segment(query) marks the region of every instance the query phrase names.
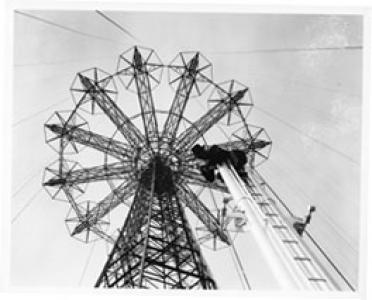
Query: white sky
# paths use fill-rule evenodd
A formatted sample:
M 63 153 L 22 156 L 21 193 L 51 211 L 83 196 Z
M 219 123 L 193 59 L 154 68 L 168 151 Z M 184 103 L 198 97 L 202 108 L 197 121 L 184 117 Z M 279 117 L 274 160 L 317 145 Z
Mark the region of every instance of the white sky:
M 233 53 L 246 50 L 315 47 L 338 47 L 362 45 L 362 18 L 357 16 L 273 15 L 243 14 L 190 14 L 105 12 L 139 39 L 138 44 L 155 49 L 164 63 L 170 62 L 180 50 L 200 50 L 213 64 L 215 81 L 219 82 L 235 78 L 251 88 L 256 108 L 251 113 L 247 122 L 265 128 L 273 141 L 271 159 L 258 169 L 291 208 L 302 217 L 310 203 L 318 207 L 311 225 L 311 232 L 353 283 L 357 283 L 357 274 L 360 183 L 360 132 L 362 77 L 362 52 L 358 50 L 272 53 Z M 68 90 L 76 72 L 95 66 L 109 72 L 115 72 L 118 55 L 136 43 L 93 11 L 81 12 L 29 11 L 27 12 L 68 27 L 108 39 L 102 40 L 86 37 L 16 14 L 14 33 L 14 87 L 13 166 L 12 175 L 14 192 L 26 183 L 12 200 L 12 216 L 16 215 L 40 188 L 43 168 L 58 157 L 44 142 L 43 124 L 55 110 L 73 109 L 73 104 Z M 92 286 L 104 264 L 106 250 L 103 242 L 97 242 L 85 274 L 81 281 L 83 269 L 92 248 L 69 237 L 63 221 L 69 208 L 64 204 L 51 201 L 46 192 L 41 191 L 37 197 L 12 225 L 11 283 L 18 286 L 79 286 Z M 261 289 L 276 288 L 248 235 L 241 235 L 236 240 L 237 248 L 252 286 Z M 214 252 L 202 249 L 220 288 L 241 288 L 228 250 Z M 165 73 L 163 83 L 154 93 L 156 107 L 168 109 L 174 92 L 167 86 Z M 138 112 L 135 96 L 121 89 L 120 104 L 129 115 Z M 205 97 L 199 100 L 190 100 L 187 116 L 194 120 L 203 107 L 207 107 Z M 299 133 L 290 125 L 352 158 L 353 162 Z M 219 131 L 213 131 L 209 136 L 209 141 L 225 140 Z M 261 110 L 291 124 L 286 125 Z M 195 227 L 195 219 L 189 222 Z

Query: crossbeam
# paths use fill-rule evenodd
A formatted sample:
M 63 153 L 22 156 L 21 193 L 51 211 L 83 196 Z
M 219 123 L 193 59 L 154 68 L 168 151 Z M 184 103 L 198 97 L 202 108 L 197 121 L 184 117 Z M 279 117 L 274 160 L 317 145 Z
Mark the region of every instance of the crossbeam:
M 127 159 L 131 156 L 132 150 L 129 145 L 103 136 L 84 129 L 73 127 L 75 126 L 69 125 L 47 124 L 46 127 L 51 131 L 56 134 L 61 138 L 65 137 L 69 142 L 74 142 L 86 146 L 88 146 L 101 152 L 109 155 L 116 158 L 121 159 Z
M 207 207 L 200 201 L 195 193 L 186 185 L 178 186 L 177 195 L 178 197 L 183 204 L 191 210 L 206 227 L 211 233 L 216 235 L 224 242 L 230 246 L 230 242 L 229 238 L 223 230 L 222 231 L 221 225 L 217 219 L 217 218 L 212 215 Z
M 232 94 L 227 93 L 222 97 L 216 101 L 217 103 L 205 114 L 197 120 L 194 124 L 190 126 L 179 136 L 177 140 L 176 147 L 180 152 L 187 150 L 209 130 L 214 125 L 231 111 L 235 106 L 239 105 L 239 102 L 244 96 L 248 89 L 244 89 Z
M 93 208 L 92 209 L 84 222 L 82 222 L 75 227 L 72 233 L 72 235 L 80 233 L 88 227 L 93 225 L 97 223 L 100 219 L 106 215 L 111 211 L 116 208 L 119 204 L 124 203 L 133 195 L 137 187 L 137 183 L 132 179 L 128 179 L 116 188 L 110 193 Z
M 49 186 L 78 184 L 98 181 L 114 179 L 125 179 L 132 175 L 132 167 L 129 163 L 121 162 L 117 162 L 115 163 L 108 164 L 101 166 L 95 166 L 90 168 L 86 168 L 76 169 L 61 173 L 54 177 L 53 177 L 43 184 L 45 186 Z

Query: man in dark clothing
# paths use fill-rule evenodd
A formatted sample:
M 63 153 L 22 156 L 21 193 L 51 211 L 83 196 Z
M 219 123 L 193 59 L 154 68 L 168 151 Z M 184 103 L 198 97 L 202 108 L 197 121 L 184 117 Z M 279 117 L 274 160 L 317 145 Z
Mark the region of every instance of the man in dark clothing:
M 244 165 L 248 162 L 245 154 L 243 151 L 237 150 L 228 151 L 221 148 L 216 145 L 212 145 L 209 149 L 197 144 L 192 149 L 194 156 L 199 159 L 206 161 L 206 164 L 200 167 L 200 170 L 203 175 L 209 182 L 213 182 L 215 180 L 215 176 L 214 171 L 218 165 L 228 162 L 232 164 L 240 176 L 243 178 L 247 176 L 247 174 L 244 169 Z M 217 178 L 223 181 L 219 174 Z
M 311 216 L 313 212 L 315 212 L 316 209 L 315 206 L 311 206 L 307 215 L 304 222 L 299 221 L 294 223 L 293 226 L 297 233 L 301 236 L 302 236 L 307 226 L 310 222 L 311 220 Z

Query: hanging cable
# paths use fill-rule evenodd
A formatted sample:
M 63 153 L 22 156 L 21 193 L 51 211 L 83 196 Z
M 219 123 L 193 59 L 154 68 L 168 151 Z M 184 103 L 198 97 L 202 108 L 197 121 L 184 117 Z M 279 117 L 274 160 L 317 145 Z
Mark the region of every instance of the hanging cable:
M 283 147 L 277 144 L 276 147 L 281 153 L 281 155 L 288 157 L 291 164 L 300 169 L 311 177 L 316 179 L 322 182 L 322 184 L 327 185 L 327 193 L 332 194 L 332 198 L 337 199 L 338 197 L 342 197 L 342 193 L 340 191 L 337 186 L 334 186 L 334 182 L 332 178 L 323 176 L 319 173 L 317 168 L 314 169 L 313 162 L 305 161 L 304 156 L 299 157 L 292 151 L 288 151 L 288 147 Z M 338 172 L 336 169 L 332 171 Z M 286 167 L 288 168 L 288 164 Z
M 23 123 L 47 111 L 56 106 L 69 100 L 70 100 L 70 97 L 67 97 L 63 99 L 62 100 L 55 103 L 42 110 L 36 112 L 30 115 L 19 120 L 12 124 L 13 129 L 14 128 Z
M 364 46 L 358 45 L 350 45 L 352 46 L 330 47 L 314 47 L 292 48 L 285 48 L 263 49 L 244 50 L 228 51 L 210 51 L 206 53 L 213 54 L 223 55 L 228 54 L 246 54 L 267 53 L 281 53 L 302 52 L 308 52 L 329 51 L 337 51 L 342 50 L 340 51 L 351 50 L 362 50 Z
M 303 231 L 309 238 L 317 249 L 319 250 L 324 257 L 330 264 L 336 272 L 340 275 L 344 282 L 348 285 L 351 290 L 355 291 L 355 289 L 348 279 L 346 277 L 322 248 L 319 243 L 315 240 L 307 230 Z M 261 181 L 265 182 L 265 185 L 275 197 L 278 201 L 285 209 L 291 217 L 295 217 L 295 215 L 291 210 L 284 202 L 275 192 L 272 188 L 263 178 L 256 170 L 256 173 L 259 177 Z
M 239 267 L 235 259 L 234 253 L 231 247 L 229 247 L 230 253 L 234 266 L 235 269 L 238 275 L 242 288 L 245 289 L 246 286 L 243 277 L 242 279 L 242 275 L 239 269 Z
M 41 22 L 58 28 L 68 31 L 72 33 L 79 34 L 77 35 L 93 38 L 99 40 L 101 40 L 113 42 L 117 43 L 117 41 L 99 36 L 94 35 L 80 31 L 77 30 L 63 25 L 58 24 L 40 17 L 27 13 L 15 10 L 15 13 Z
M 112 59 L 112 56 L 104 56 L 102 57 L 94 57 L 87 59 L 83 59 L 65 60 L 61 60 L 48 62 L 44 61 L 35 62 L 19 64 L 14 64 L 14 67 L 19 68 L 33 66 L 51 66 L 63 64 L 69 64 L 85 62 L 90 62 L 93 60 L 97 60 Z
M 335 148 L 321 141 L 306 133 L 284 120 L 276 116 L 262 108 L 257 106 L 255 106 L 255 108 L 273 119 L 279 122 L 295 131 L 299 134 L 306 137 L 316 143 L 333 152 L 346 159 L 352 163 L 358 165 L 359 165 L 359 163 L 349 156 Z
M 118 28 L 127 35 L 134 39 L 134 40 L 138 41 L 138 38 L 137 38 L 127 30 L 119 24 L 116 22 L 111 18 L 110 18 L 101 11 L 97 10 L 96 11 L 97 15 L 98 14 L 112 24 Z
M 32 172 L 30 176 L 28 178 L 16 191 L 12 193 L 11 197 L 14 198 L 30 183 L 33 179 L 37 178 L 39 178 L 35 176 L 39 173 L 39 172 L 43 170 L 43 167 L 42 169 L 38 168 L 37 171 L 38 172 Z
M 348 240 L 345 236 L 345 232 L 341 229 L 332 221 L 332 217 L 326 213 L 326 211 L 320 205 L 317 209 L 319 208 L 318 212 L 320 213 L 319 216 L 321 218 L 326 222 L 333 228 L 335 233 L 344 241 L 353 252 L 357 252 L 357 250 L 354 246 L 354 243 Z M 293 187 L 292 191 L 297 190 L 299 191 L 301 195 L 297 195 L 299 199 L 304 198 L 311 202 L 312 201 L 311 197 L 307 195 L 307 194 L 300 185 L 296 184 L 295 180 L 291 177 L 291 173 L 287 171 L 287 169 L 282 167 L 273 160 L 271 160 L 271 164 L 275 167 L 281 172 L 282 172 L 284 176 L 283 178 L 289 178 L 288 183 Z M 277 146 L 277 149 L 285 155 L 289 156 L 295 163 L 300 164 L 303 162 L 301 160 L 295 161 L 295 157 L 285 149 Z M 324 183 L 327 187 L 331 192 L 333 189 L 332 182 L 324 182 L 325 179 L 319 179 L 315 174 L 311 175 L 316 177 Z M 304 165 L 300 167 L 306 172 L 310 171 Z M 335 194 L 333 198 L 336 199 L 342 195 Z M 335 188 L 333 192 L 338 192 Z M 273 188 L 272 190 L 274 194 L 275 193 Z M 278 195 L 275 196 L 279 199 Z M 348 238 L 351 240 L 353 238 Z M 294 217 L 293 215 L 290 217 Z
M 356 257 L 357 253 L 357 249 L 355 249 L 352 243 L 344 237 L 342 230 L 339 232 L 336 225 L 332 224 L 327 218 L 321 214 L 317 217 L 319 217 L 326 222 L 331 225 L 333 231 L 327 230 L 322 233 L 327 235 L 324 236 L 326 240 L 330 239 L 334 239 L 338 237 L 338 243 L 340 246 L 340 240 L 342 244 L 342 251 L 336 251 L 338 256 L 338 261 L 342 266 L 346 266 L 354 263 L 352 259 Z M 326 227 L 323 226 L 319 226 L 317 233 L 322 235 L 321 231 L 318 230 L 322 230 Z M 283 178 L 288 178 L 287 183 L 292 183 L 292 182 L 286 173 Z M 321 213 L 322 211 L 320 206 L 316 206 L 317 212 Z M 332 268 L 336 270 L 333 265 L 335 265 L 334 261 L 329 261 Z M 301 199 L 301 196 L 296 196 L 296 200 Z M 345 247 L 348 247 L 348 252 L 346 253 Z M 291 188 L 291 191 L 295 192 L 294 189 Z M 353 254 L 349 252 L 352 251 Z M 316 248 L 318 247 L 314 245 Z M 330 249 L 331 251 L 334 249 Z M 326 258 L 327 261 L 329 260 Z M 345 277 L 347 276 L 342 275 Z M 291 217 L 294 218 L 294 216 Z M 338 273 L 338 271 L 335 272 Z
M 234 243 L 229 232 L 227 232 L 227 234 L 231 243 L 231 248 L 234 256 L 236 260 L 236 262 L 240 271 L 239 273 L 241 274 L 244 280 L 244 282 L 246 286 L 249 290 L 251 290 L 251 286 L 249 282 L 244 269 L 241 261 L 237 251 L 235 247 Z
M 93 253 L 96 243 L 96 241 L 94 241 L 92 246 L 91 248 L 85 264 L 83 270 L 82 274 L 79 281 L 78 285 L 81 286 L 83 280 L 85 276 L 86 271 Z
M 321 118 L 327 117 L 327 118 L 331 117 L 333 119 L 331 120 L 336 120 L 340 122 L 352 125 L 353 121 L 345 117 L 340 116 L 324 110 L 317 109 L 311 106 L 301 103 L 301 108 L 305 108 L 314 115 L 314 113 L 318 116 L 323 117 Z M 269 97 L 276 97 L 279 95 L 278 94 L 274 92 L 275 93 L 271 92 L 274 90 L 269 90 L 257 86 L 255 90 L 260 90 L 260 93 Z M 294 104 L 298 105 L 297 99 L 293 97 L 286 97 L 286 101 L 289 101 L 288 100 Z M 295 82 L 299 82 L 297 81 L 290 80 L 285 82 L 288 84 L 292 84 L 296 86 L 301 86 L 295 83 Z M 332 89 L 330 90 L 326 90 L 327 92 L 335 94 L 342 91 Z M 322 87 L 318 87 L 314 86 L 314 88 L 320 89 L 324 89 Z M 353 94 L 351 93 L 347 93 L 351 95 Z
M 325 212 L 321 206 L 319 206 L 316 211 L 320 213 L 319 217 L 320 217 L 332 227 L 333 227 L 334 231 L 349 247 L 353 252 L 357 252 L 357 250 L 354 246 L 352 242 L 351 242 L 344 236 L 345 234 L 338 226 L 331 221 L 331 216 L 330 216 Z M 291 174 L 288 172 L 283 168 L 282 168 L 272 160 L 271 159 L 271 164 L 281 171 L 285 177 L 282 178 L 287 178 L 289 183 L 293 186 L 293 188 L 298 190 L 301 194 L 296 196 L 299 199 L 303 198 L 304 196 L 307 200 L 309 204 L 312 200 L 299 185 L 295 183 L 295 182 L 292 177 L 291 179 Z M 303 197 L 300 196 L 302 195 Z
M 36 198 L 38 195 L 42 190 L 42 188 L 40 188 L 29 200 L 23 207 L 23 208 L 19 210 L 17 214 L 12 218 L 11 223 L 12 225 L 21 215 L 32 203 Z
M 21 185 L 12 193 L 11 198 L 14 198 L 32 181 L 32 179 L 38 178 L 36 175 L 45 168 L 43 166 L 40 170 L 40 167 L 38 167 L 34 169 L 33 170 L 27 178 L 22 185 Z M 52 157 L 51 155 L 47 160 L 44 161 L 43 165 L 46 163 L 50 162 L 54 157 L 54 153 Z
M 308 231 L 305 231 L 305 235 L 309 238 L 316 247 L 322 254 L 331 265 L 338 274 L 344 281 L 352 291 L 355 291 L 355 288 L 343 274 L 340 269 L 336 266 L 330 258 L 325 252 L 322 248 L 316 241 Z
M 252 71 L 253 75 L 251 76 L 258 77 L 271 80 L 275 82 L 279 81 L 283 83 L 284 83 L 284 85 L 288 86 L 289 84 L 301 87 L 307 87 L 313 89 L 325 91 L 331 93 L 341 93 L 349 95 L 349 96 L 361 98 L 361 97 L 360 93 L 351 92 L 351 91 L 340 88 L 332 87 L 321 85 L 310 84 L 308 81 L 305 81 L 297 79 L 297 75 L 295 78 L 288 79 L 288 76 L 281 76 L 277 74 L 273 75 L 272 73 L 266 73 L 262 72 L 259 73 L 255 71 Z M 293 70 L 288 68 L 282 73 L 284 74 L 289 72 L 293 72 Z M 257 86 L 256 88 L 257 90 L 261 87 Z M 267 90 L 264 91 L 267 92 Z

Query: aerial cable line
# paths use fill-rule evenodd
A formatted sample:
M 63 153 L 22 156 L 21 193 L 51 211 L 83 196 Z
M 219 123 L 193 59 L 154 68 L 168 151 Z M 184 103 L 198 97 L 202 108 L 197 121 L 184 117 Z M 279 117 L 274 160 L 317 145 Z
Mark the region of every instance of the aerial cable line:
M 36 167 L 38 168 L 33 169 L 32 173 L 31 171 L 29 178 L 28 176 L 27 178 L 22 185 L 21 185 L 12 193 L 11 198 L 15 198 L 17 194 L 23 190 L 32 180 L 33 179 L 38 178 L 34 175 L 36 175 L 45 168 L 43 166 L 40 170 L 40 167 Z M 50 161 L 53 157 L 54 156 L 50 157 L 44 162 L 46 162 Z
M 355 290 L 348 280 L 342 273 L 325 252 L 320 246 L 318 243 L 314 243 L 314 244 L 330 264 L 333 268 L 341 277 L 351 290 Z M 281 199 L 275 192 L 271 187 L 269 187 L 272 192 L 280 202 L 281 204 L 286 210 L 290 215 L 290 216 L 294 218 L 295 216 L 288 206 Z M 232 248 L 246 283 L 249 288 L 249 283 L 247 279 L 235 248 L 233 244 L 232 243 Z M 304 134 L 299 130 L 295 127 L 285 122 L 286 125 L 289 126 L 302 134 Z M 315 239 L 309 234 L 311 233 L 306 232 L 306 233 L 310 238 L 311 240 L 315 242 Z M 307 135 L 310 138 L 316 141 L 317 142 L 321 142 L 314 139 L 314 138 Z M 331 147 L 326 144 L 323 145 L 328 147 L 332 149 Z M 221 127 L 220 130 L 222 130 L 223 134 L 225 134 Z M 338 150 L 334 149 L 334 151 L 340 152 Z M 275 119 L 279 120 L 283 121 L 278 118 Z M 342 153 L 343 157 L 344 156 L 346 155 Z M 263 111 L 262 108 L 261 111 Z
M 329 47 L 314 47 L 292 48 L 286 48 L 264 49 L 243 50 L 227 51 L 212 51 L 206 53 L 213 54 L 245 54 L 266 53 L 277 53 L 298 52 L 311 52 L 324 51 L 355 50 L 362 50 L 364 46 L 358 45 L 353 45 L 349 46 Z
M 14 197 L 25 188 L 33 179 L 37 178 L 36 176 L 39 172 L 43 170 L 43 168 L 39 169 L 38 167 L 37 172 L 32 172 L 30 176 L 16 191 L 12 193 L 11 197 L 14 198 L 16 198 Z
M 262 78 L 274 81 L 275 82 L 280 81 L 288 85 L 289 84 L 294 85 L 300 87 L 306 87 L 312 89 L 320 90 L 331 93 L 343 93 L 349 95 L 353 97 L 361 98 L 361 95 L 357 93 L 353 92 L 340 88 L 335 88 L 311 84 L 307 81 L 303 81 L 296 78 L 292 78 L 289 81 L 287 77 L 269 74 L 265 73 L 261 73 L 253 72 L 253 75 Z M 288 73 L 292 70 L 287 69 Z M 261 87 L 259 87 L 257 85 L 256 89 Z
M 12 124 L 13 129 L 22 123 L 23 123 L 49 110 L 50 110 L 50 108 L 54 107 L 71 99 L 69 98 L 71 97 L 67 97 L 63 99 L 53 104 L 52 104 L 44 109 L 36 112 L 30 115 L 19 120 Z
M 349 235 L 348 237 L 349 239 L 346 238 L 344 233 L 341 228 L 339 228 L 335 222 L 331 221 L 332 217 L 328 214 L 325 211 L 322 207 L 323 206 L 319 206 L 318 208 L 317 206 L 317 212 L 321 214 L 317 215 L 324 220 L 326 222 L 332 227 L 333 227 L 334 231 L 348 246 L 352 251 L 356 253 L 357 249 L 354 247 L 354 243 L 349 240 L 353 240 L 352 239 Z M 291 176 L 291 173 L 286 171 L 286 169 L 278 165 L 275 161 L 271 160 L 271 165 L 274 166 L 283 173 L 284 177 L 282 178 L 287 178 L 289 183 L 292 185 L 293 189 L 290 190 L 295 191 L 296 189 L 299 193 L 296 196 L 296 198 L 301 200 L 305 198 L 306 198 L 306 200 L 311 202 L 312 200 L 300 186 L 300 185 L 296 184 L 296 183 Z M 295 216 L 290 216 L 293 217 Z
M 342 230 L 336 223 L 332 221 L 332 217 L 328 215 L 321 205 L 319 208 L 319 217 L 329 224 L 333 229 L 333 233 L 337 235 L 340 239 L 344 241 L 350 250 L 356 253 L 357 249 L 353 245 L 352 238 L 346 235 Z M 291 176 L 290 172 L 287 172 L 287 170 L 279 166 L 275 161 L 271 160 L 271 164 L 276 167 L 282 172 L 284 177 L 289 179 L 289 183 L 292 187 L 291 189 L 294 193 L 296 189 L 299 192 L 296 197 L 299 199 L 307 199 L 311 202 L 311 198 L 307 194 L 294 180 L 290 178 Z M 281 200 L 279 200 L 281 205 L 285 208 L 292 218 L 295 218 L 295 215 L 291 211 L 287 205 Z M 288 155 L 292 155 L 287 152 L 282 149 L 278 148 L 284 152 Z M 327 184 L 328 188 L 333 187 L 329 184 Z M 272 190 L 274 194 L 275 193 L 273 188 Z M 278 195 L 276 197 L 280 199 Z M 335 196 L 335 200 L 338 196 Z M 348 257 L 345 258 L 348 259 Z
M 21 82 L 23 85 L 36 84 L 33 82 L 37 81 L 50 82 L 48 81 L 54 80 L 58 80 L 58 82 L 61 82 L 61 79 L 67 78 L 67 77 L 71 78 L 71 73 L 72 73 L 70 69 L 66 69 L 65 71 L 60 71 L 59 74 L 61 75 L 57 76 L 56 77 L 55 72 L 45 72 L 45 74 L 49 74 L 50 76 L 43 77 L 37 78 L 39 77 L 31 76 L 25 78 L 28 80 L 22 80 Z
M 287 80 L 281 77 L 271 77 L 271 80 L 275 82 L 280 81 L 286 84 L 286 86 L 291 85 L 289 86 L 294 86 L 302 88 L 305 87 L 312 89 L 321 90 L 333 94 L 346 94 L 351 96 L 355 98 L 360 98 L 359 94 L 351 92 L 341 89 L 333 88 L 329 88 L 322 86 L 311 85 L 307 83 L 294 79 Z M 311 106 L 305 105 L 301 102 L 301 106 L 320 115 L 329 114 L 328 112 L 317 109 Z M 258 86 L 254 88 L 262 93 L 270 96 L 274 95 L 276 96 L 279 94 L 283 95 L 283 92 L 279 93 L 271 92 L 273 91 L 268 92 L 265 88 Z M 337 115 L 332 115 L 332 117 L 340 121 L 345 122 L 352 125 L 352 121 Z M 295 102 L 295 99 L 288 96 L 286 100 L 292 101 L 290 102 Z M 263 76 L 258 74 L 258 76 L 266 79 L 270 76 Z M 257 75 L 255 72 L 254 75 L 255 77 Z
M 297 190 L 299 193 L 297 198 L 301 199 L 307 198 L 306 199 L 311 202 L 312 200 L 310 196 L 304 191 L 302 187 L 295 182 L 291 177 L 291 173 L 286 170 L 288 169 L 283 168 L 273 160 L 271 160 L 272 166 L 276 167 L 279 171 L 283 173 L 284 178 L 288 178 L 289 182 L 292 187 L 292 191 Z M 342 229 L 338 227 L 335 223 L 331 221 L 331 216 L 326 213 L 321 205 L 319 208 L 320 217 L 326 221 L 330 225 L 334 228 L 334 232 L 336 232 L 349 246 L 355 253 L 356 249 L 352 246 L 352 242 L 347 239 L 342 235 L 341 236 Z M 334 189 L 332 184 L 327 182 L 323 182 L 331 192 L 332 189 L 335 193 L 332 197 L 333 199 L 337 199 L 340 197 L 337 192 L 339 190 Z M 277 149 L 284 154 L 290 156 L 292 160 L 294 159 L 293 155 L 281 148 L 277 146 Z M 321 180 L 315 173 L 314 179 Z M 288 207 L 285 209 L 288 211 Z M 291 217 L 295 217 L 292 214 Z M 349 239 L 352 240 L 351 236 Z M 306 172 L 306 169 L 303 170 Z
M 50 66 L 64 64 L 77 63 L 90 61 L 91 62 L 93 60 L 102 60 L 111 58 L 112 60 L 112 56 L 106 56 L 102 57 L 96 57 L 84 59 L 65 60 L 49 61 L 51 62 L 44 61 L 27 63 L 19 64 L 14 64 L 14 67 L 18 68 L 19 67 L 38 66 Z
M 229 232 L 227 232 L 229 238 L 231 243 L 231 248 L 233 255 L 234 258 L 235 256 L 235 260 L 233 259 L 235 266 L 239 267 L 238 268 L 238 273 L 242 275 L 240 275 L 239 274 L 240 279 L 242 277 L 245 284 L 248 289 L 251 290 L 251 286 L 246 275 L 245 271 L 239 256 L 234 244 L 234 243 L 231 238 L 231 236 Z M 239 271 L 240 269 L 240 273 Z
M 97 10 L 96 9 L 96 13 L 103 17 L 105 19 L 112 24 L 118 28 L 127 35 L 134 39 L 134 40 L 138 41 L 138 38 L 137 38 L 131 33 L 115 21 L 111 18 L 110 18 L 101 11 Z
M 323 185 L 324 183 L 327 187 L 329 194 L 332 194 L 333 198 L 338 198 L 342 196 L 342 193 L 341 193 L 339 188 L 332 183 L 334 183 L 333 179 L 328 177 L 324 179 L 319 173 L 317 168 L 314 172 L 314 170 L 312 165 L 310 165 L 304 161 L 302 156 L 301 158 L 297 157 L 297 152 L 289 151 L 284 147 L 277 145 L 276 148 L 277 149 L 282 153 L 281 156 L 288 157 L 293 164 L 297 167 L 302 170 L 310 176 L 315 179 L 322 182 Z
M 324 257 L 330 264 L 336 272 L 340 275 L 343 280 L 348 286 L 352 291 L 356 291 L 354 287 L 332 260 L 326 253 L 325 251 L 310 233 L 306 230 L 304 232 L 314 245 L 321 253 Z M 291 217 L 295 218 L 296 216 L 280 197 L 278 195 L 270 185 L 266 182 L 266 186 L 284 208 Z M 256 173 L 260 176 L 260 180 L 264 180 L 260 173 Z
M 344 244 L 344 246 L 348 247 L 348 249 L 354 253 L 357 253 L 357 249 L 354 247 L 352 241 L 351 243 L 352 238 L 345 237 L 345 235 L 342 230 L 338 225 L 331 221 L 330 220 L 330 216 L 329 216 L 324 212 L 322 207 L 321 206 L 317 206 L 317 212 L 320 212 L 319 213 L 318 217 L 324 221 L 321 222 L 325 222 L 330 225 L 332 229 L 332 233 L 329 232 L 329 230 L 324 232 L 329 235 L 330 234 L 333 236 L 338 236 L 340 241 L 341 239 Z M 295 194 L 296 199 L 301 200 L 305 199 L 300 195 L 304 195 L 307 199 L 311 198 L 302 193 L 295 193 L 294 189 L 299 188 L 291 179 L 287 173 L 283 174 L 283 175 L 287 176 L 288 180 L 287 182 L 291 183 L 293 188 L 291 189 Z M 345 257 L 343 258 L 349 260 L 349 257 Z M 295 218 L 295 216 L 291 215 L 291 218 Z M 310 202 L 306 202 L 305 204 L 311 203 L 310 199 Z M 270 162 L 273 163 L 273 161 Z
M 267 114 L 278 121 L 297 131 L 297 132 L 306 136 L 316 142 L 322 145 L 328 149 L 333 151 L 339 154 L 357 164 L 353 159 L 349 157 L 345 154 L 320 141 L 317 140 L 311 136 L 308 135 L 292 125 L 269 113 L 262 109 L 258 108 L 261 111 Z M 330 264 L 336 272 L 340 275 L 344 282 L 348 285 L 351 290 L 355 291 L 354 287 L 350 283 L 347 278 L 343 275 L 339 268 L 335 265 L 331 259 L 325 252 L 321 247 L 309 233 L 305 232 L 306 234 L 321 253 Z M 270 190 L 274 194 L 281 204 L 292 217 L 296 217 L 295 216 L 288 206 L 281 199 L 269 185 L 267 185 Z M 232 248 L 245 280 L 249 287 L 249 283 L 245 275 L 245 273 L 240 261 L 234 245 L 232 243 Z
M 328 192 L 332 194 L 334 197 L 332 198 L 338 198 L 342 196 L 342 194 L 339 189 L 338 186 L 334 185 L 334 183 L 333 179 L 328 177 L 324 178 L 319 175 L 318 169 L 314 170 L 311 165 L 310 165 L 304 161 L 303 156 L 300 159 L 297 155 L 296 156 L 297 152 L 293 152 L 288 151 L 286 147 L 282 147 L 281 145 L 276 145 L 276 149 L 278 149 L 283 154 L 281 156 L 289 157 L 291 162 L 301 169 L 306 173 L 310 174 L 311 176 L 317 180 L 321 181 L 323 185 L 324 184 L 327 185 Z
M 343 274 L 340 269 L 336 266 L 330 258 L 325 252 L 322 248 L 316 241 L 308 231 L 305 231 L 306 236 L 307 236 L 322 254 L 331 265 L 338 274 L 344 281 L 352 291 L 355 291 L 355 288 Z
M 245 284 L 243 279 L 242 276 L 241 271 L 240 273 L 238 265 L 235 259 L 233 250 L 232 250 L 230 246 L 229 248 L 232 260 L 234 264 L 234 267 L 238 275 L 242 288 L 245 289 Z
M 290 128 L 295 131 L 299 134 L 306 137 L 316 143 L 333 152 L 346 159 L 354 164 L 359 165 L 359 163 L 351 157 L 337 149 L 323 142 L 304 132 L 293 125 L 284 120 L 261 108 L 256 105 L 255 108 L 275 120 Z
M 12 219 L 11 222 L 12 225 L 22 214 L 32 203 L 37 197 L 40 192 L 41 192 L 43 188 L 40 188 L 27 202 L 16 214 Z
M 78 286 L 79 285 L 80 287 L 84 278 L 90 261 L 93 254 L 94 249 L 96 244 L 96 241 L 94 241 L 92 246 L 91 248 L 85 264 L 83 270 L 82 274 L 80 278 Z
M 18 14 L 41 22 L 67 31 L 83 36 L 93 38 L 95 39 L 108 41 L 117 43 L 117 41 L 99 36 L 87 33 L 62 25 L 56 23 L 37 16 L 27 13 L 15 10 L 17 11 L 14 12 Z

